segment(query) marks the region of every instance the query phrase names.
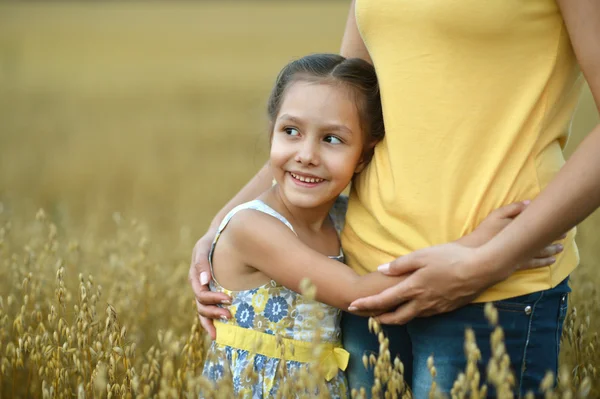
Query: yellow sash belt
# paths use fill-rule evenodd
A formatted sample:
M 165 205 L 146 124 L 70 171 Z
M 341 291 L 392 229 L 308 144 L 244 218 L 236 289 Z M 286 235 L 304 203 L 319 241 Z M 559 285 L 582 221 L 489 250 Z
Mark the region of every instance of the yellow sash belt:
M 314 355 L 315 345 L 310 342 L 295 340 L 281 337 L 217 321 L 214 321 L 216 329 L 216 342 L 221 345 L 224 345 L 273 358 L 296 361 L 304 363 L 310 363 L 316 360 Z M 324 368 L 326 381 L 329 381 L 337 375 L 338 369 L 343 371 L 346 369 L 349 359 L 349 353 L 340 346 L 329 343 L 323 343 L 318 346 L 321 350 L 319 358 L 319 364 Z

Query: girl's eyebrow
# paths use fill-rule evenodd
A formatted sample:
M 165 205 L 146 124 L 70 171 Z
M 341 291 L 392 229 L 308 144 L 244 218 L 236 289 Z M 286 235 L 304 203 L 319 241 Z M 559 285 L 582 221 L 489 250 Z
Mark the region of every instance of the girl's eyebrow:
M 280 120 L 288 120 L 295 123 L 301 123 L 301 121 L 300 119 L 289 114 L 284 114 L 277 118 L 278 122 Z
M 322 126 L 322 130 L 338 132 L 344 133 L 352 136 L 352 131 L 344 125 L 334 124 L 330 124 Z M 289 114 L 282 114 L 276 121 L 286 120 L 298 124 L 302 123 L 301 119 L 293 116 Z

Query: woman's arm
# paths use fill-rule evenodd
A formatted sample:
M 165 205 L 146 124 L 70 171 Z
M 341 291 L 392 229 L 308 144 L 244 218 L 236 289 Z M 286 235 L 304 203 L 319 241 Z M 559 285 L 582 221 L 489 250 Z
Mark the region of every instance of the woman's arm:
M 342 41 L 340 52 L 341 55 L 347 58 L 361 58 L 372 64 L 370 56 L 358 29 L 355 16 L 355 0 L 352 0 L 347 19 L 346 25 Z
M 522 215 L 505 231 L 480 249 L 478 256 L 488 265 L 489 271 L 500 278 L 512 272 L 510 265 L 514 262 L 525 258 L 543 245 L 546 239 L 557 233 L 567 231 L 582 221 L 600 206 L 600 124 L 582 142 L 555 178 Z M 583 0 L 559 0 L 558 2 L 581 69 L 589 85 L 599 111 L 600 105 L 600 2 Z M 500 252 L 504 252 L 504 256 L 498 256 Z
M 600 206 L 600 124 L 585 139 L 551 182 L 515 221 L 487 243 L 477 248 L 470 248 L 454 243 L 424 249 L 400 258 L 388 265 L 382 265 L 382 271 L 395 274 L 413 273 L 401 284 L 373 297 L 361 299 L 351 305 L 356 308 L 369 310 L 388 309 L 402 303 L 395 312 L 382 315 L 379 320 L 384 323 L 402 324 L 417 316 L 425 316 L 452 310 L 469 302 L 486 289 L 505 278 L 515 271 L 515 265 L 533 254 L 547 242 L 574 227 Z M 585 0 L 558 0 L 578 61 L 600 111 L 600 22 L 600 2 Z
M 211 318 L 231 317 L 228 311 L 214 305 L 228 302 L 230 298 L 222 293 L 211 292 L 207 285 L 211 278 L 208 260 L 208 254 L 217 229 L 225 215 L 237 205 L 254 199 L 267 190 L 272 184 L 272 174 L 267 162 L 257 173 L 216 215 L 205 235 L 196 242 L 193 250 L 188 277 L 196 298 L 197 311 L 202 326 L 214 340 L 216 333 Z

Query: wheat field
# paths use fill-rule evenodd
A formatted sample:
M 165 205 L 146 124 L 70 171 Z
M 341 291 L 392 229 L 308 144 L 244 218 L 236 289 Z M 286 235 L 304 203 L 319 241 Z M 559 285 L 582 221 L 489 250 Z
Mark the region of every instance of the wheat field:
M 186 279 L 193 242 L 202 235 L 213 215 L 266 161 L 267 150 L 265 101 L 277 72 L 288 60 L 313 52 L 338 52 L 348 7 L 344 1 L 296 2 L 214 2 L 0 3 L 0 397 L 196 397 L 199 391 L 209 389 L 199 377 L 207 339 L 197 326 L 192 293 Z M 582 262 L 572 279 L 573 295 L 565 329 L 559 386 L 548 397 L 600 396 L 597 368 L 600 364 L 597 335 L 600 324 L 599 294 L 596 287 L 600 282 L 600 215 L 598 211 L 580 226 L 578 238 Z M 599 120 L 589 90 L 585 90 L 574 120 L 567 154 Z M 221 387 L 214 396 L 231 397 L 231 387 Z M 401 390 L 389 397 L 409 397 Z

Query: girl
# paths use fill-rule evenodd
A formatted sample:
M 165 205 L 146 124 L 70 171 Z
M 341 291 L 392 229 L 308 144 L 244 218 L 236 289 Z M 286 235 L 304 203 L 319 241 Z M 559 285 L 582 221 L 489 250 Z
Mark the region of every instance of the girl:
M 375 145 L 384 135 L 383 121 L 378 84 L 374 69 L 367 61 L 330 54 L 314 54 L 292 62 L 280 72 L 268 102 L 271 136 L 270 167 L 276 182 L 274 186 L 255 200 L 238 206 L 229 212 L 219 226 L 209 254 L 212 275 L 211 290 L 227 294 L 232 300 L 222 305 L 229 310 L 233 318 L 215 322 L 217 339 L 211 345 L 203 375 L 218 383 L 225 378 L 231 378 L 236 395 L 247 397 L 275 397 L 283 382 L 276 377 L 278 368 L 289 378 L 293 378 L 312 361 L 312 352 L 306 350 L 312 339 L 324 343 L 319 360 L 326 380 L 318 383 L 332 398 L 347 397 L 347 385 L 343 371 L 348 363 L 348 354 L 340 346 L 340 309 L 346 310 L 354 299 L 380 292 L 403 279 L 375 273 L 360 276 L 343 264 L 343 255 L 338 235 L 343 223 L 344 201 L 340 194 L 369 161 Z M 470 235 L 459 240 L 465 245 L 478 245 L 494 237 L 522 208 L 522 204 L 514 204 L 493 213 Z M 315 301 L 298 294 L 300 282 L 307 277 L 317 288 Z M 248 367 L 255 373 L 254 382 L 243 376 Z

